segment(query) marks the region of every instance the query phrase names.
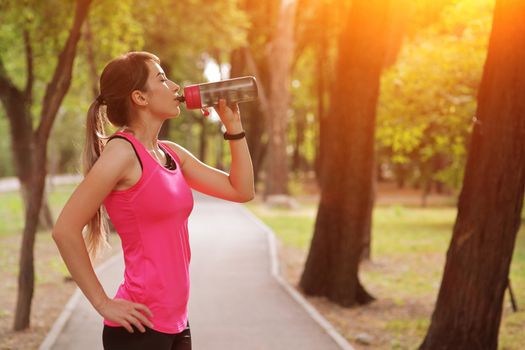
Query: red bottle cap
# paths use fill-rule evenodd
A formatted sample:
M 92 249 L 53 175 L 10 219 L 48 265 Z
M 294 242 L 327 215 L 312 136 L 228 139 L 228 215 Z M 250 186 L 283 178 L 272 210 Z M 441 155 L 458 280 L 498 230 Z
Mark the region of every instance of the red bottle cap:
M 199 87 L 196 85 L 189 85 L 191 86 L 184 87 L 184 94 L 186 101 L 186 107 L 189 109 L 197 109 L 202 107 L 201 97 L 200 94 Z

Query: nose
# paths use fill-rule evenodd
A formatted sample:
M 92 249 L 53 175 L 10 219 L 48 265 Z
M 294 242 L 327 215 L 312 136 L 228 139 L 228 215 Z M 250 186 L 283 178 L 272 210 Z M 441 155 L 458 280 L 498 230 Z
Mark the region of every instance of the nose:
M 173 82 L 174 86 L 174 92 L 178 92 L 180 90 L 180 86 L 177 84 Z

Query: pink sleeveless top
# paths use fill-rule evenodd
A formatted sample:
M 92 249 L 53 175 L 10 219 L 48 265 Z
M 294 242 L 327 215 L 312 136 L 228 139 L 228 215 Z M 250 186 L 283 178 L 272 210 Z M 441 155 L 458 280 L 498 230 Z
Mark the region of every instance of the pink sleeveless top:
M 131 133 L 117 130 L 112 136 L 122 136 L 131 142 L 142 165 L 142 174 L 139 181 L 129 189 L 112 191 L 104 200 L 104 205 L 111 220 L 121 239 L 125 266 L 124 279 L 113 298 L 124 299 L 146 305 L 151 311 L 154 317 L 145 316 L 153 322 L 153 329 L 161 332 L 173 334 L 182 332 L 186 328 L 188 316 L 188 305 L 190 286 L 189 266 L 191 255 L 188 232 L 188 218 L 193 208 L 193 195 L 180 170 L 180 160 L 175 152 L 168 146 L 159 141 L 159 146 L 175 160 L 177 166 L 175 170 L 171 170 L 161 165 Z M 110 326 L 122 326 L 104 318 L 103 324 Z

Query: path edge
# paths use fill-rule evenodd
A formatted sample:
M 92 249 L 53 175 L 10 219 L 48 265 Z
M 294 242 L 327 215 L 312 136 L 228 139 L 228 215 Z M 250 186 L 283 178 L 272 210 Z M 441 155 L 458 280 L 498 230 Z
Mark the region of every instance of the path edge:
M 242 204 L 238 203 L 237 205 L 244 214 L 246 216 L 263 230 L 267 236 L 270 250 L 271 270 L 272 275 L 278 282 L 291 296 L 300 306 L 304 308 L 311 318 L 318 323 L 323 330 L 328 334 L 341 349 L 346 350 L 356 350 L 350 344 L 335 328 L 326 318 L 319 313 L 315 307 L 311 304 L 293 287 L 282 277 L 280 265 L 277 252 L 276 236 L 272 229 L 258 218 L 258 217 Z

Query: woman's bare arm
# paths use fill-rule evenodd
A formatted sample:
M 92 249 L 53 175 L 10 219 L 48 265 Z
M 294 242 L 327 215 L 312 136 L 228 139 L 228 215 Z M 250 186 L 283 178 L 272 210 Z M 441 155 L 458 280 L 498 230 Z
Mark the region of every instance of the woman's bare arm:
M 185 179 L 191 188 L 214 197 L 237 202 L 246 202 L 251 200 L 255 197 L 254 175 L 252 161 L 245 136 L 241 139 L 231 140 L 229 142 L 231 153 L 231 165 L 229 174 L 219 169 L 214 168 L 202 162 L 182 146 L 170 141 L 165 141 L 177 154 L 181 160 L 181 166 Z M 228 105 L 227 107 L 225 99 L 221 99 L 217 108 L 215 108 L 227 130 L 228 134 L 236 134 L 243 131 L 239 110 L 236 104 L 233 111 Z
M 54 226 L 52 236 L 56 243 L 63 259 L 72 277 L 89 301 L 97 310 L 108 298 L 93 269 L 82 234 L 82 230 L 99 208 L 108 194 L 120 180 L 127 169 L 136 161 L 134 152 L 127 141 L 117 138 L 108 142 L 101 155 L 87 175 L 74 191 L 62 210 Z
M 254 198 L 253 168 L 250 157 L 246 140 L 242 139 L 230 141 L 230 147 L 232 155 L 231 169 L 229 174 L 226 172 L 208 165 L 201 161 L 185 148 L 172 141 L 163 140 L 179 157 L 181 161 L 181 167 L 186 181 L 191 188 L 208 195 L 230 201 L 239 202 L 246 202 Z

